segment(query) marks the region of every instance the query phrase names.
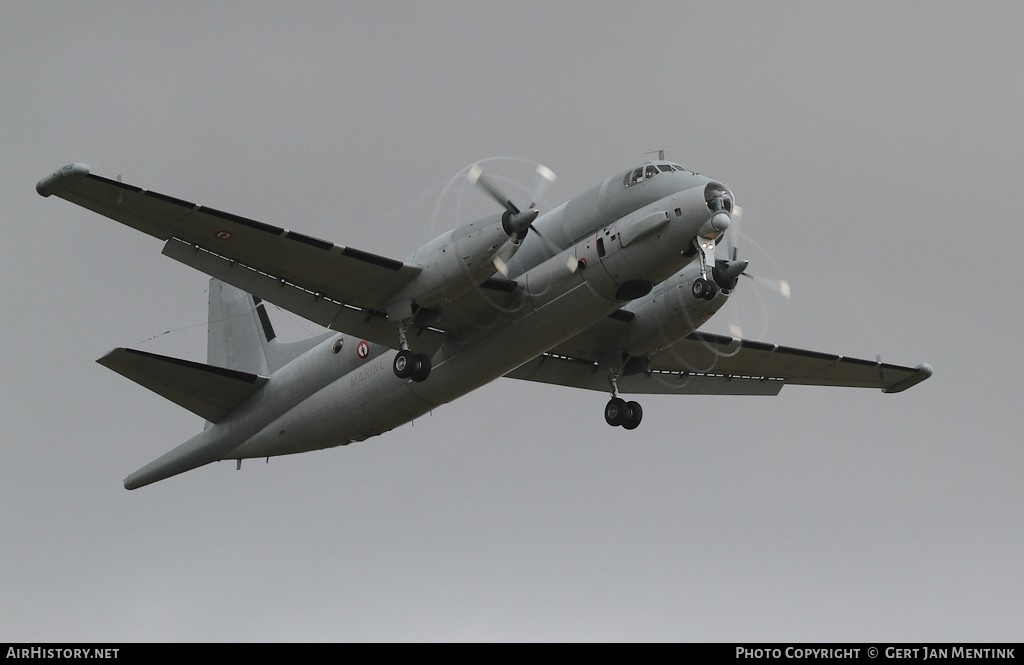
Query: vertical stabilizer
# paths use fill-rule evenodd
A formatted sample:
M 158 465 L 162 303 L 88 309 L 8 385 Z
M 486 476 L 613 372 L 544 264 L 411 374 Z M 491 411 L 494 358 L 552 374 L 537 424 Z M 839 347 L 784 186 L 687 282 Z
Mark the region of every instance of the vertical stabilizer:
M 209 286 L 208 364 L 264 376 L 270 374 L 264 347 L 276 337 L 262 302 L 245 292 L 213 278 Z
M 276 339 L 276 334 L 267 313 L 266 306 L 259 298 L 216 279 L 210 279 L 209 291 L 208 364 L 216 366 L 263 376 L 268 376 L 321 342 L 335 335 L 329 332 L 296 342 L 282 343 Z

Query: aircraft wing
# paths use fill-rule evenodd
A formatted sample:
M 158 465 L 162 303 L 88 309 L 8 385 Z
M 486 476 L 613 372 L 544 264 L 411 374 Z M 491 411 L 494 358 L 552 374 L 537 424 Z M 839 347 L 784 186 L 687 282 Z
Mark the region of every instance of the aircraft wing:
M 397 327 L 388 323 L 383 313 L 388 299 L 419 274 L 419 267 L 157 193 L 92 174 L 85 164 L 69 164 L 37 183 L 37 192 L 43 196 L 55 195 L 165 241 L 164 254 L 317 323 L 393 347 L 398 346 Z M 439 336 L 423 349 L 441 343 Z
M 914 368 L 704 333 L 693 333 L 682 341 L 651 357 L 649 367 L 622 377 L 618 383 L 620 392 L 626 394 L 717 394 L 776 395 L 786 384 L 877 388 L 887 393 L 901 392 L 928 378 L 933 371 L 930 365 L 923 364 Z M 594 347 L 587 351 L 582 349 L 580 339 L 567 343 L 569 354 L 556 349 L 537 357 L 506 376 L 605 392 L 610 390 L 606 372 L 599 369 L 597 359 L 603 350 Z M 593 345 L 593 334 L 584 333 Z M 608 326 L 609 322 L 600 322 L 597 327 Z

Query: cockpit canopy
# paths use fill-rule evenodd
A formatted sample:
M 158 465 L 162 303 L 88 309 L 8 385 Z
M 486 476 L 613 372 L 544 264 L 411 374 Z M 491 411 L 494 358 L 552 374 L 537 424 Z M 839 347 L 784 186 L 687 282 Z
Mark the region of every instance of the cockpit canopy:
M 705 186 L 704 196 L 709 209 L 713 212 L 724 211 L 732 213 L 734 205 L 731 192 L 721 184 L 714 182 L 710 182 Z
M 626 187 L 651 179 L 660 173 L 678 171 L 693 174 L 693 172 L 677 164 L 671 163 L 649 163 L 640 166 L 625 175 L 623 182 Z

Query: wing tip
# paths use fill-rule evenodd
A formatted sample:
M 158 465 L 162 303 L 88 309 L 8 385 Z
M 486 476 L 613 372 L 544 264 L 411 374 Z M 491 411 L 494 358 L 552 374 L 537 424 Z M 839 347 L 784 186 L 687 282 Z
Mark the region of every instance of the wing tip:
M 80 175 L 86 176 L 90 174 L 90 168 L 87 164 L 81 163 L 73 163 L 64 166 L 38 182 L 36 186 L 36 190 L 38 194 L 44 197 L 48 197 L 56 191 L 64 178 Z
M 929 363 L 922 363 L 917 366 L 913 375 L 904 380 L 892 385 L 882 388 L 883 392 L 888 394 L 902 392 L 927 379 L 933 375 L 934 369 Z

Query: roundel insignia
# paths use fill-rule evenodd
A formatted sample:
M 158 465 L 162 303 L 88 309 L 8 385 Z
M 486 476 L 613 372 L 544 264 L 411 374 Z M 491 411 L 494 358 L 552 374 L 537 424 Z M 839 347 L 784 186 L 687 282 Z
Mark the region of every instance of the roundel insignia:
M 225 230 L 220 230 L 215 233 L 215 237 L 221 240 L 228 240 L 232 238 L 232 232 Z
M 368 342 L 364 341 L 360 341 L 357 346 L 356 352 L 359 358 L 364 359 L 369 355 L 370 348 Z

